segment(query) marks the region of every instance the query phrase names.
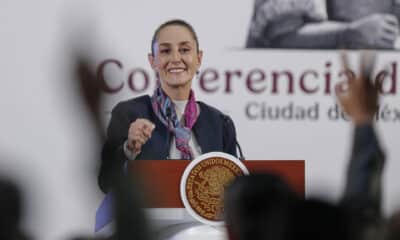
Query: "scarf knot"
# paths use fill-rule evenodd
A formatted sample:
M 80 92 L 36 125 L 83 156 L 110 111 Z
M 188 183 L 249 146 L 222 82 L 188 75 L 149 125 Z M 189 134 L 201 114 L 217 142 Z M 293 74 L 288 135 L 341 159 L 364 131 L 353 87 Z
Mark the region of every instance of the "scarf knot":
M 174 103 L 169 96 L 165 94 L 161 87 L 157 87 L 153 94 L 151 98 L 152 106 L 154 112 L 161 122 L 166 126 L 168 130 L 174 134 L 175 138 L 176 148 L 181 152 L 181 158 L 189 160 L 193 159 L 193 155 L 192 150 L 189 145 L 189 141 L 191 137 L 191 130 L 196 121 L 198 116 L 197 107 L 195 99 L 194 92 L 190 90 L 189 98 L 184 111 L 183 116 L 184 121 L 181 122 L 178 118 L 175 108 L 175 104 Z

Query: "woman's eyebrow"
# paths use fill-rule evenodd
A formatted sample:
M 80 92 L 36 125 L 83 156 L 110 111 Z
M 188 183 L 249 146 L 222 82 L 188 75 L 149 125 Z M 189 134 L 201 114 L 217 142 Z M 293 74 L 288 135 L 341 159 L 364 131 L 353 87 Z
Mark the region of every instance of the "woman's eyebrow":
M 165 42 L 163 43 L 159 43 L 159 47 L 160 46 L 168 47 L 172 45 L 173 44 Z
M 180 45 L 190 45 L 191 42 L 189 41 L 183 41 L 178 44 Z
M 169 42 L 162 42 L 158 44 L 160 45 L 158 46 L 170 46 L 173 44 Z M 179 42 L 178 45 L 190 45 L 191 42 L 189 41 L 181 41 L 183 42 Z

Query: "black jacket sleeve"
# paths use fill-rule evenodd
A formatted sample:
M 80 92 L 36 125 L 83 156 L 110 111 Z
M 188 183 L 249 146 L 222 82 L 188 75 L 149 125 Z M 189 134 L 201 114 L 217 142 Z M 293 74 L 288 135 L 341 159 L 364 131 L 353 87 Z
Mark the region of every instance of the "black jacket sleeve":
M 104 193 L 108 192 L 113 181 L 115 174 L 122 174 L 123 168 L 126 158 L 123 149 L 123 145 L 127 138 L 129 127 L 131 121 L 128 117 L 127 113 L 123 104 L 119 103 L 112 111 L 111 119 L 107 130 L 107 134 L 105 143 L 104 143 L 101 155 L 101 162 L 100 169 L 98 177 L 98 183 L 100 188 Z

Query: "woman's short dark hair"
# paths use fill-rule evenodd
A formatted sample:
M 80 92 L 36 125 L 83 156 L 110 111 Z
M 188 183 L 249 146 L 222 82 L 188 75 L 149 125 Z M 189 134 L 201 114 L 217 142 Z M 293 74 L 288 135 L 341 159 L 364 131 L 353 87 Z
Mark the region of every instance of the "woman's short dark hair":
M 196 47 L 198 52 L 199 50 L 199 43 L 197 35 L 193 27 L 187 22 L 183 20 L 179 19 L 174 19 L 163 23 L 157 28 L 153 35 L 151 43 L 151 53 L 154 57 L 154 45 L 157 40 L 158 35 L 160 31 L 164 28 L 168 26 L 175 25 L 182 26 L 188 29 L 195 41 L 197 46 Z

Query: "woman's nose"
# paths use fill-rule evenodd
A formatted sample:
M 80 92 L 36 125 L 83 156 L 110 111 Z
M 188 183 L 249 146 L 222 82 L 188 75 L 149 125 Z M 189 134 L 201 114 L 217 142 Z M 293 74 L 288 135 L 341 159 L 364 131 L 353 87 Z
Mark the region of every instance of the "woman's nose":
M 180 51 L 172 51 L 171 58 L 172 61 L 176 62 L 181 60 L 181 56 L 179 52 Z

